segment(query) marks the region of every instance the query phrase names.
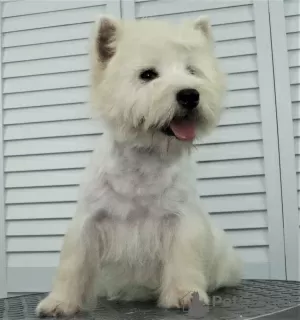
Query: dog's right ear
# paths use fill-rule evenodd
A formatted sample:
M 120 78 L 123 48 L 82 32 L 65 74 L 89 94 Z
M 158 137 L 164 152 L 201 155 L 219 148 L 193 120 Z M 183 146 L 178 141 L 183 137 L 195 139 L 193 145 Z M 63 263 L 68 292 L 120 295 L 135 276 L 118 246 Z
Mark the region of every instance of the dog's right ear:
M 120 22 L 113 18 L 106 16 L 102 16 L 96 23 L 96 37 L 95 42 L 97 56 L 99 60 L 103 63 L 107 62 L 113 57 L 116 52 L 117 40 L 118 33 L 120 28 Z
M 206 16 L 201 16 L 195 21 L 194 22 L 194 28 L 197 30 L 201 30 L 202 32 L 208 40 L 212 41 L 213 36 L 212 35 L 211 24 L 210 26 L 209 18 Z

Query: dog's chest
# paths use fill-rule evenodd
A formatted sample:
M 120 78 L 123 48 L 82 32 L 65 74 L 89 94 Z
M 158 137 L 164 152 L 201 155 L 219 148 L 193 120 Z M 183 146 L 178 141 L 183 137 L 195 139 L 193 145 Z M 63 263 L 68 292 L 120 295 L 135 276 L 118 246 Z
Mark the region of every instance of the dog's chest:
M 172 161 L 167 161 L 156 155 L 140 152 L 130 148 L 124 149 L 115 149 L 106 155 L 102 161 L 94 161 L 90 171 L 86 186 L 83 190 L 83 204 L 86 211 L 95 213 L 102 209 L 106 210 L 109 214 L 115 217 L 129 220 L 148 217 L 163 217 L 172 214 L 178 215 L 183 211 L 183 207 L 191 200 L 193 193 L 186 174 L 189 170 L 189 161 L 185 158 L 177 158 Z
M 177 213 L 178 209 L 178 204 L 184 202 L 187 198 L 188 193 L 183 183 L 177 168 L 168 167 L 163 166 L 149 167 L 144 171 L 144 167 L 134 170 L 120 170 L 118 173 L 118 169 L 111 174 L 106 174 L 105 190 L 108 196 L 111 200 L 110 205 L 115 213 L 127 216 L 129 219 L 136 218 L 139 216 L 144 217 L 148 215 L 152 216 L 163 216 L 172 213 Z

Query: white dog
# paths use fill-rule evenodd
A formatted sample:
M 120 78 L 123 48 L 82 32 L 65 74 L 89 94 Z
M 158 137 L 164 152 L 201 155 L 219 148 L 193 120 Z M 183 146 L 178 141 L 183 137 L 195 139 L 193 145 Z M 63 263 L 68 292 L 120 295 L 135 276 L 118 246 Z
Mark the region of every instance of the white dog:
M 77 211 L 65 238 L 59 267 L 52 292 L 40 304 L 36 310 L 39 315 L 53 316 L 74 314 L 97 296 L 123 300 L 157 299 L 159 307 L 168 308 L 188 306 L 193 292 L 197 292 L 205 304 L 209 302 L 208 293 L 218 287 L 236 285 L 240 278 L 240 263 L 232 247 L 226 243 L 224 232 L 216 229 L 212 226 L 209 215 L 202 211 L 189 158 L 193 140 L 198 136 L 202 136 L 217 125 L 224 91 L 224 81 L 213 53 L 213 43 L 208 19 L 200 18 L 193 23 L 174 25 L 165 22 L 147 21 L 126 22 L 104 17 L 96 25 L 92 50 L 92 104 L 108 125 L 107 133 L 100 140 L 82 186 Z

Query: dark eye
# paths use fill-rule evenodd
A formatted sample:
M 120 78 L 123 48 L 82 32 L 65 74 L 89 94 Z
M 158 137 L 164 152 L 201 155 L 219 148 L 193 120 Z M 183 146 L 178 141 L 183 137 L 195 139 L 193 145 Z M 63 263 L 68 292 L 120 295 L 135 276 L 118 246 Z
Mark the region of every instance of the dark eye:
M 157 78 L 159 75 L 157 71 L 153 68 L 148 69 L 144 70 L 140 73 L 139 78 L 140 76 L 140 80 L 141 79 L 148 82 L 153 80 Z
M 196 73 L 195 67 L 194 69 L 192 66 L 188 66 L 187 69 L 187 70 L 190 74 L 195 75 Z

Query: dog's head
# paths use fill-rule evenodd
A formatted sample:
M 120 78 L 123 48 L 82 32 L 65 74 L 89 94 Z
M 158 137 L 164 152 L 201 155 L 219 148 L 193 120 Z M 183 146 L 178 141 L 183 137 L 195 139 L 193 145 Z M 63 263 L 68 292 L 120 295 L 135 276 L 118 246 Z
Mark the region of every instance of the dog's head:
M 184 146 L 190 145 L 195 138 L 204 134 L 218 123 L 221 103 L 224 91 L 223 75 L 219 70 L 218 65 L 213 53 L 213 43 L 209 21 L 205 18 L 200 18 L 194 22 L 177 25 L 159 21 L 144 20 L 140 21 L 126 21 L 116 20 L 109 17 L 103 17 L 96 23 L 95 32 L 92 39 L 92 103 L 117 133 L 117 139 L 130 140 L 148 147 L 150 143 L 160 143 L 167 141 Z

